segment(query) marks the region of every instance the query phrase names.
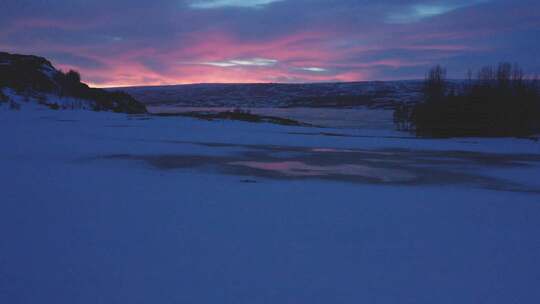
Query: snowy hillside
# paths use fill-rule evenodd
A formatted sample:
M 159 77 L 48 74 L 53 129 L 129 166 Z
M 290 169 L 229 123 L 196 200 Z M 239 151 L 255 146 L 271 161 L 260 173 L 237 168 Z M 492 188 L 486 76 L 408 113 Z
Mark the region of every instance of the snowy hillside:
M 49 61 L 44 58 L 30 55 L 19 55 L 0 52 L 0 106 L 16 109 L 28 104 L 36 104 L 45 106 L 55 109 L 84 109 L 102 111 L 109 111 L 129 113 L 146 113 L 146 107 L 127 94 L 120 92 L 111 92 L 100 89 L 91 88 L 80 81 L 80 76 L 77 72 L 71 71 L 65 73 L 56 69 Z

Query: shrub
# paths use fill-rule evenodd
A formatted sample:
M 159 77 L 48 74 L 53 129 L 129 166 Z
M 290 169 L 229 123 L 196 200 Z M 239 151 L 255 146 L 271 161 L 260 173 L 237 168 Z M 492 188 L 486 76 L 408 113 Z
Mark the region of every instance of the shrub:
M 21 107 L 20 104 L 17 103 L 13 101 L 10 101 L 9 104 L 9 109 L 17 111 L 20 110 Z
M 60 106 L 58 104 L 54 103 L 50 104 L 47 104 L 48 107 L 53 110 L 59 110 L 60 108 Z
M 4 103 L 8 102 L 9 99 L 8 98 L 3 92 L 3 91 L 0 87 L 0 103 Z

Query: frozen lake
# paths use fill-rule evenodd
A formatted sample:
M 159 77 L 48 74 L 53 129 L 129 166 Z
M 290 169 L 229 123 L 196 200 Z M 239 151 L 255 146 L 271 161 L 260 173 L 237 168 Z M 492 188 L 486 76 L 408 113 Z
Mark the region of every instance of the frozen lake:
M 338 129 L 298 127 L 228 121 L 206 121 L 183 117 L 152 117 L 78 111 L 0 111 L 0 303 L 310 303 L 418 303 L 423 304 L 540 303 L 540 241 L 540 143 L 522 139 L 420 139 L 398 136 L 378 136 L 380 130 L 345 128 Z

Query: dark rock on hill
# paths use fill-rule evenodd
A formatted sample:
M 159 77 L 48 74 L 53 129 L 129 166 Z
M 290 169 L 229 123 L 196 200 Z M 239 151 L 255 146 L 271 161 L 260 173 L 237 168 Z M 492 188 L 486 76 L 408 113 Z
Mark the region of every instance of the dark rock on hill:
M 80 76 L 76 71 L 63 72 L 58 70 L 45 58 L 35 56 L 12 54 L 0 52 L 0 101 L 9 102 L 16 105 L 20 100 L 35 101 L 55 109 L 66 108 L 82 108 L 100 111 L 109 111 L 134 114 L 146 113 L 146 107 L 128 94 L 120 91 L 109 91 L 90 87 L 80 81 Z

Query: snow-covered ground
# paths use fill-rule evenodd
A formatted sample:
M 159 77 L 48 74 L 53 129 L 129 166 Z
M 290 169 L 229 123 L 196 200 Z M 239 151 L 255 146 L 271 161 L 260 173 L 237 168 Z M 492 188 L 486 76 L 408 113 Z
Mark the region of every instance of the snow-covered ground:
M 422 140 L 387 131 L 306 128 L 218 121 L 210 122 L 184 118 L 154 118 L 82 111 L 55 111 L 31 107 L 20 111 L 0 111 L 0 303 L 431 303 L 540 303 L 540 143 L 522 139 L 474 139 Z

